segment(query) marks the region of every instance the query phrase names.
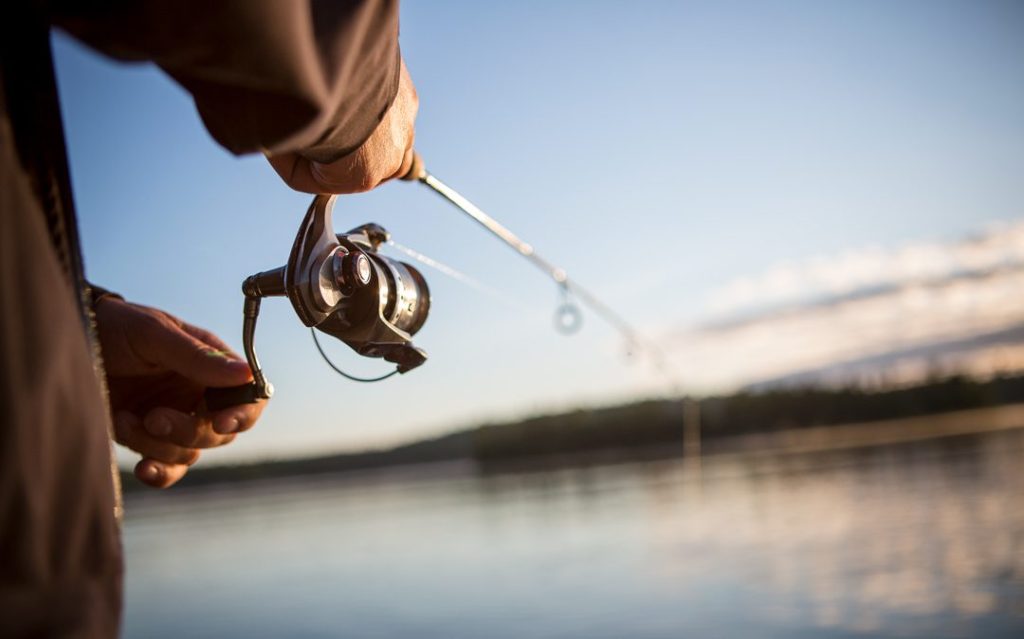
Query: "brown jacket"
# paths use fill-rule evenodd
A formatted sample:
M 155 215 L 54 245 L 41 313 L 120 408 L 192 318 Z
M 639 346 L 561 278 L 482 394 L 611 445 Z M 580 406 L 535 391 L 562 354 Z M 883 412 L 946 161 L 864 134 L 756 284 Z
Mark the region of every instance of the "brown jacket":
M 19 2 L 6 9 L 0 30 L 0 417 L 0 636 L 108 637 L 117 635 L 121 597 L 121 553 L 110 464 L 109 420 L 79 247 L 49 46 L 50 25 L 58 25 L 98 50 L 122 60 L 151 60 L 192 93 L 210 135 L 234 153 L 296 150 L 318 161 L 331 161 L 354 150 L 369 136 L 393 100 L 398 86 L 397 2 L 386 0 L 339 2 L 257 0 L 140 0 L 132 2 Z

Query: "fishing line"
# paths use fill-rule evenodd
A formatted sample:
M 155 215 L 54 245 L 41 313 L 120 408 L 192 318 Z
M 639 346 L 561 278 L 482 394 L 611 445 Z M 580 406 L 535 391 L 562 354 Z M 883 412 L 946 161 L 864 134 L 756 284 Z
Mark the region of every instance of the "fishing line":
M 389 239 L 386 243 L 392 248 L 441 273 L 510 307 L 519 310 L 525 310 L 526 306 L 503 293 L 448 265 L 426 255 L 414 249 Z
M 634 327 L 591 291 L 569 277 L 566 271 L 539 255 L 531 244 L 527 243 L 502 224 L 484 212 L 470 201 L 423 168 L 421 163 L 404 179 L 415 179 L 424 184 L 443 197 L 490 233 L 515 250 L 546 274 L 559 286 L 563 293 L 563 300 L 556 312 L 556 326 L 560 331 L 565 323 L 572 333 L 578 328 L 580 315 L 572 300 L 572 295 L 589 308 L 602 319 L 620 333 L 630 351 L 641 351 L 647 354 L 656 370 L 671 382 L 674 389 L 678 388 L 677 379 L 657 345 L 644 339 Z
M 314 328 L 311 328 L 311 334 L 317 349 L 324 360 L 335 372 L 348 379 L 356 382 L 371 383 L 384 380 L 398 373 L 398 368 L 386 374 L 373 378 L 365 378 L 359 377 L 346 373 L 333 363 L 324 350 L 321 345 Z

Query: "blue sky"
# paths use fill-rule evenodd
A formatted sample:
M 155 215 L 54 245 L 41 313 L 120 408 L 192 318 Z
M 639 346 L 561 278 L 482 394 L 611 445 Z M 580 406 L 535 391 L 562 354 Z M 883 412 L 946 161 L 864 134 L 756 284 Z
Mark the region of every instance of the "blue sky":
M 401 45 L 421 99 L 416 142 L 430 170 L 501 220 L 655 338 L 738 309 L 720 305 L 724 292 L 773 269 L 860 251 L 898 252 L 911 243 L 944 245 L 1024 215 L 1024 5 L 1016 2 L 922 2 L 404 3 Z M 523 261 L 418 184 L 392 183 L 370 194 L 340 198 L 334 219 L 338 231 L 376 220 L 399 241 L 465 272 L 515 301 L 510 305 L 425 269 L 435 297 L 431 317 L 416 340 L 432 357 L 422 369 L 375 386 L 357 385 L 338 378 L 320 361 L 307 333 L 284 300 L 266 301 L 256 343 L 277 393 L 258 429 L 208 458 L 219 460 L 287 455 L 385 444 L 490 420 L 664 393 L 666 384 L 646 366 L 628 362 L 616 334 L 591 316 L 575 337 L 557 335 L 550 322 L 558 291 Z M 88 274 L 97 283 L 211 329 L 240 348 L 241 279 L 253 272 L 283 264 L 309 197 L 284 188 L 261 157 L 234 158 L 208 138 L 187 94 L 152 66 L 114 64 L 59 34 L 54 47 Z M 358 374 L 383 370 L 379 361 L 361 361 L 338 346 L 336 357 Z M 713 391 L 729 384 L 688 373 L 690 388 Z M 688 353 L 679 348 L 669 354 L 684 365 Z

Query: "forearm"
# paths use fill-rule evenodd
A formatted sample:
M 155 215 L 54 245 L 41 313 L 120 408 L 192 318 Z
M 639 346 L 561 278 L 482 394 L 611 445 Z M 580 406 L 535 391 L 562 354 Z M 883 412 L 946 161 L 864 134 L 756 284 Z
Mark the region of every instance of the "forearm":
M 223 0 L 213 3 L 196 0 L 149 0 L 118 5 L 117 10 L 90 8 L 74 3 L 57 3 L 53 22 L 97 49 L 120 60 L 147 60 L 155 62 L 192 94 L 207 129 L 220 144 L 236 154 L 259 151 L 281 152 L 298 151 L 317 161 L 330 162 L 357 149 L 377 127 L 395 97 L 399 85 L 398 8 L 394 0 L 336 2 L 257 0 Z

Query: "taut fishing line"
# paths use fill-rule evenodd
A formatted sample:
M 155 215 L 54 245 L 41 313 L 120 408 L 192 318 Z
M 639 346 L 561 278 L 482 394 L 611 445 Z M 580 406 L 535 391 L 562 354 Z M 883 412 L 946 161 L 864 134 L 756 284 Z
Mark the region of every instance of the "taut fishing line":
M 525 305 L 511 298 L 505 294 L 450 266 L 409 247 L 389 239 L 388 246 L 449 277 L 512 308 L 523 310 Z

